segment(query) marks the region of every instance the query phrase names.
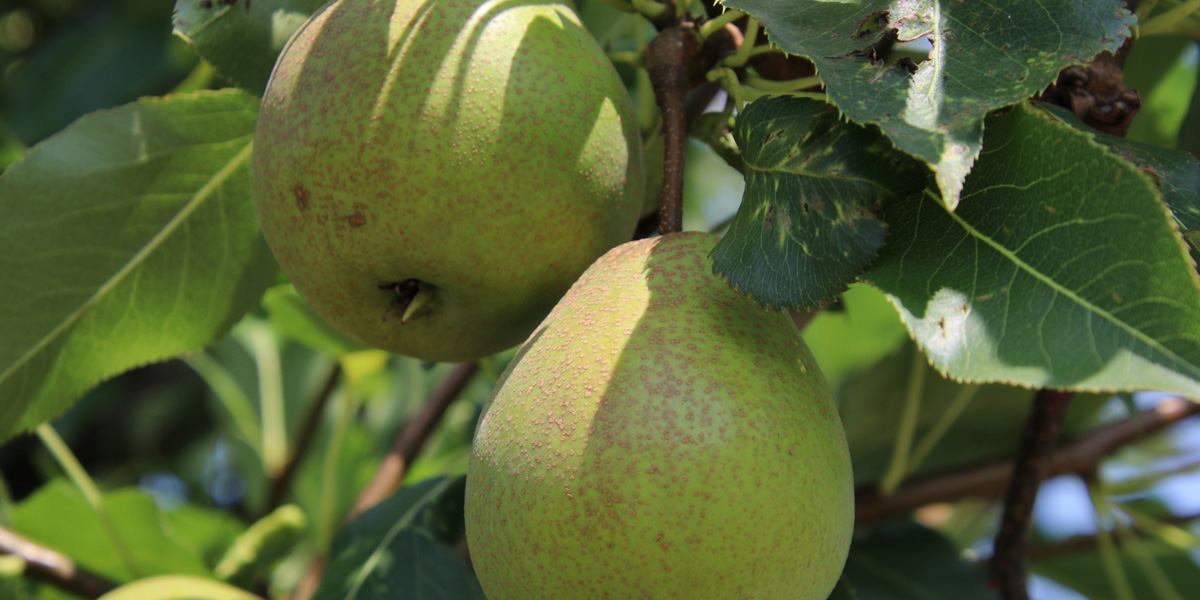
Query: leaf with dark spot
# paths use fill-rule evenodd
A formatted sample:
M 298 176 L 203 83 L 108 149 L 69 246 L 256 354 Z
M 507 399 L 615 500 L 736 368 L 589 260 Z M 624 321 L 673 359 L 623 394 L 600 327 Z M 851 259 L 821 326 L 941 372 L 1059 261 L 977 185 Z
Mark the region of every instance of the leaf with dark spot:
M 793 98 L 768 98 L 751 103 L 738 119 L 733 135 L 744 155 L 746 186 L 743 201 L 727 235 L 713 251 L 714 272 L 768 307 L 808 308 L 835 297 L 846 288 L 874 257 L 886 238 L 883 224 L 873 215 L 885 200 L 904 196 L 925 186 L 926 172 L 919 164 L 894 149 L 878 131 L 838 120 L 836 109 L 817 101 Z

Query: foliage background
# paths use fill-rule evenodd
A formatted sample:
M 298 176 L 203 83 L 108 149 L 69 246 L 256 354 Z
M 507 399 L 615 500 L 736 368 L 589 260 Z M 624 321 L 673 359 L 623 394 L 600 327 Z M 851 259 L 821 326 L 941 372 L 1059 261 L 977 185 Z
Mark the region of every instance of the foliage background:
M 209 576 L 234 540 L 267 511 L 271 482 L 314 399 L 336 373 L 335 392 L 320 417 L 312 453 L 300 466 L 289 499 L 302 509 L 307 525 L 287 534 L 276 564 L 260 572 L 250 587 L 289 590 L 318 553 L 355 544 L 334 542 L 341 516 L 374 473 L 393 436 L 451 369 L 359 348 L 320 325 L 283 281 L 276 280 L 258 307 L 218 343 L 186 357 L 134 370 L 99 384 L 53 424 L 104 492 L 104 505 L 132 557 L 127 556 L 35 436 L 19 436 L 0 447 L 4 488 L 0 522 L 76 559 L 81 565 L 119 581 L 166 573 Z M 1077 477 L 1051 481 L 1038 507 L 1037 546 L 1049 550 L 1034 562 L 1040 598 L 1186 598 L 1200 587 L 1196 517 L 1200 516 L 1200 431 L 1190 422 L 1112 456 L 1093 483 L 1091 500 Z M 232 85 L 171 32 L 172 5 L 138 0 L 24 0 L 0 9 L 0 167 L 89 112 L 152 96 Z M 855 284 L 837 309 L 823 312 L 804 333 L 836 390 L 861 485 L 896 477 L 894 447 L 906 404 L 898 390 L 921 399 L 914 423 L 915 454 L 902 468 L 900 478 L 945 471 L 1012 454 L 1033 391 L 998 385 L 962 385 L 940 378 L 908 338 L 896 312 L 876 290 Z M 859 598 L 991 598 L 980 566 L 998 522 L 995 503 L 966 501 L 929 507 L 915 516 L 860 530 L 846 575 Z M 1186 35 L 1155 36 L 1139 42 L 1127 62 L 1128 82 L 1142 91 L 1145 108 L 1129 132 L 1129 139 L 1200 153 L 1200 94 L 1196 94 L 1197 44 Z M 443 490 L 454 486 L 441 476 L 463 474 L 474 420 L 510 353 L 488 359 L 406 474 L 406 488 L 427 496 L 399 496 L 372 518 L 446 524 Z M 685 229 L 713 229 L 729 223 L 743 196 L 743 178 L 701 143 L 689 145 Z M 1148 394 L 1126 401 L 1099 395 L 1077 397 L 1068 420 L 1068 436 L 1127 417 L 1129 406 L 1152 407 L 1157 397 Z M 595 3 L 582 10 L 589 27 L 616 52 L 648 31 Z M 60 598 L 59 591 L 0 576 L 0 597 Z M 638 106 L 649 107 L 648 90 L 626 69 Z M 354 568 L 334 561 L 330 579 L 349 578 Z M 455 537 L 444 531 L 427 535 L 432 549 Z M 1128 525 L 1151 523 L 1162 522 L 1137 535 Z M 464 588 L 455 598 L 478 593 Z

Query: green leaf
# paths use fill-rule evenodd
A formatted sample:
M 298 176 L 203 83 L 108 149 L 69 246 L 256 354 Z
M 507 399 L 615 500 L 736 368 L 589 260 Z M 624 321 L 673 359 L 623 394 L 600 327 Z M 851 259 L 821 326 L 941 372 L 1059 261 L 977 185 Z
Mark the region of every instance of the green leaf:
M 1132 119 L 1127 135 L 1128 139 L 1168 148 L 1174 148 L 1182 132 L 1180 127 L 1187 114 L 1190 102 L 1195 92 L 1200 66 L 1195 59 L 1185 60 L 1186 53 L 1195 53 L 1197 44 L 1185 34 L 1167 34 L 1140 38 L 1132 47 L 1123 67 L 1124 85 L 1141 91 L 1142 105 L 1136 117 Z
M 295 548 L 309 523 L 303 511 L 295 505 L 284 505 L 256 522 L 240 536 L 234 542 L 214 570 L 214 574 L 220 579 L 246 587 L 253 585 L 255 576 L 267 574 L 268 570 Z
M 925 0 L 866 0 L 846 3 L 815 0 L 723 0 L 724 5 L 746 11 L 764 23 L 771 41 L 786 52 L 810 58 L 816 65 L 831 101 L 850 119 L 859 123 L 877 123 L 897 147 L 927 162 L 936 173 L 943 203 L 952 210 L 957 206 L 963 182 L 981 149 L 984 117 L 990 111 L 1035 95 L 1053 81 L 1064 66 L 1086 62 L 1102 51 L 1115 51 L 1122 43 L 1134 21 L 1118 0 L 1063 0 L 1052 2 L 1017 0 L 1000 3 L 989 2 Z M 937 43 L 911 76 L 903 67 L 873 61 L 871 48 L 893 29 L 902 42 L 928 35 Z
M 874 257 L 886 238 L 884 227 L 874 213 L 885 200 L 904 196 L 924 186 L 924 169 L 894 149 L 879 132 L 839 120 L 836 109 L 811 99 L 775 97 L 760 99 L 748 105 L 737 120 L 733 135 L 744 158 L 745 189 L 742 203 L 729 231 L 713 251 L 714 272 L 764 305 L 773 308 L 812 308 L 844 291 Z
M 147 578 L 121 587 L 100 597 L 100 600 L 262 600 L 259 597 L 225 583 L 205 578 L 177 575 Z
M 195 505 L 186 504 L 159 513 L 164 529 L 175 542 L 187 548 L 200 558 L 207 567 L 214 567 L 233 542 L 247 528 L 229 512 L 220 511 Z
M 1200 283 L 1153 182 L 1133 165 L 1104 150 L 1090 135 L 1072 128 L 1034 106 L 1022 105 L 989 122 L 988 146 L 967 182 L 960 211 L 949 213 L 929 194 L 896 203 L 884 210 L 893 237 L 864 279 L 891 296 L 911 334 L 940 372 L 959 380 L 1091 391 L 1162 390 L 1200 398 Z
M 365 512 L 341 530 L 334 540 L 330 562 L 312 600 L 348 600 L 461 599 L 486 600 L 476 579 L 450 545 L 462 537 L 465 477 L 428 480 L 410 488 L 403 489 L 375 507 Z
M 852 584 L 858 600 L 994 600 L 999 598 L 988 589 L 986 577 L 981 568 L 965 561 L 947 540 L 934 531 L 910 521 L 900 521 L 876 526 L 853 542 L 845 571 L 845 578 Z
M 218 0 L 175 0 L 174 32 L 193 45 L 197 51 L 220 72 L 248 91 L 259 96 L 263 93 L 278 55 L 292 35 L 316 9 L 323 5 L 327 0 Z
M 347 337 L 314 312 L 300 297 L 292 284 L 271 287 L 262 298 L 262 303 L 269 316 L 271 324 L 277 332 L 303 345 L 329 354 L 340 359 L 350 353 L 363 350 L 367 347 Z
M 147 100 L 89 115 L 31 150 L 0 177 L 0 290 L 0 331 L 4 331 L 0 365 L 0 439 L 54 417 L 96 382 L 135 366 L 187 352 L 212 342 L 254 305 L 277 270 L 258 229 L 250 197 L 248 166 L 257 101 L 241 92 L 217 92 Z
M 1093 135 L 1094 139 L 1115 154 L 1150 176 L 1162 195 L 1163 200 L 1196 257 L 1200 251 L 1197 236 L 1200 232 L 1200 162 L 1189 153 L 1125 139 L 1095 131 L 1083 123 L 1072 113 L 1060 107 L 1045 105 L 1044 109 L 1061 120 L 1082 131 Z
M 10 525 L 18 533 L 70 556 L 81 566 L 117 581 L 131 580 L 135 575 L 127 567 L 95 512 L 82 494 L 66 480 L 59 479 L 46 484 L 13 508 Z M 120 537 L 132 556 L 140 576 L 171 573 L 208 576 L 208 568 L 190 545 L 181 542 L 177 533 L 169 529 L 154 501 L 148 494 L 136 489 L 123 489 L 104 494 L 103 505 Z
M 922 456 L 909 455 L 907 472 L 913 476 L 944 472 L 1010 456 L 1016 451 L 1035 394 L 1033 390 L 998 384 L 962 384 L 942 377 L 921 357 L 914 357 L 916 345 L 909 341 L 896 352 L 869 366 L 848 374 L 837 394 L 839 412 L 850 448 L 856 485 L 879 483 L 892 458 L 905 406 L 905 396 L 916 377 L 922 382 L 916 392 L 919 402 L 912 441 L 913 452 L 921 451 Z M 1108 400 L 1108 396 L 1078 394 L 1070 403 L 1064 426 L 1066 436 L 1095 425 L 1096 416 Z
M 854 284 L 841 296 L 841 306 L 820 311 L 802 331 L 802 335 L 830 386 L 836 392 L 841 386 L 899 349 L 909 340 L 903 324 L 885 296 L 875 288 L 862 284 Z

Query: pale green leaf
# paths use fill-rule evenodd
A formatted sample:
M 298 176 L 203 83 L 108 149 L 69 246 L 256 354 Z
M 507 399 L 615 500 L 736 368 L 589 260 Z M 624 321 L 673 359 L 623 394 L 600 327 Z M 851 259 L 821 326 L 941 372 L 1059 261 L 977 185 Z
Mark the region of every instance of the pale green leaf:
M 67 480 L 59 479 L 46 484 L 13 508 L 10 526 L 23 536 L 67 555 L 83 567 L 117 581 L 127 581 L 136 575 L 123 560 L 109 533 L 81 492 Z M 103 504 L 123 544 L 132 557 L 138 575 L 175 574 L 208 575 L 208 568 L 191 544 L 180 540 L 177 533 L 170 529 L 150 495 L 135 489 L 123 489 L 103 494 Z
M 102 596 L 98 600 L 262 600 L 260 597 L 225 583 L 193 576 L 169 575 L 148 578 L 131 583 Z

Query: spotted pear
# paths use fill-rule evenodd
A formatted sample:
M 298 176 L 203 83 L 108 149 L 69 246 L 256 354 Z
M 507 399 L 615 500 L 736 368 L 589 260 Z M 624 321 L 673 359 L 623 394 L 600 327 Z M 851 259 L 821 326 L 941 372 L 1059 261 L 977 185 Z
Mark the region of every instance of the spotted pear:
M 366 344 L 426 360 L 471 360 L 521 343 L 589 264 L 609 249 L 631 238 L 642 203 L 645 169 L 631 101 L 612 64 L 567 3 L 551 0 L 334 0 L 309 19 L 283 49 L 264 94 L 252 152 L 253 194 L 263 233 L 284 273 L 315 311 L 345 333 Z
M 538 327 L 507 368 L 478 425 L 467 474 L 466 525 L 469 550 L 482 587 L 490 600 L 634 599 L 675 600 L 825 600 L 839 578 L 847 556 L 854 518 L 853 479 L 845 436 L 826 381 L 790 319 L 783 313 L 766 310 L 713 275 L 708 255 L 718 239 L 708 234 L 684 233 L 627 243 L 608 252 L 587 270 Z

